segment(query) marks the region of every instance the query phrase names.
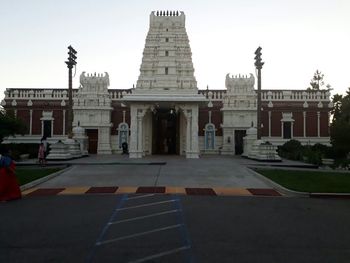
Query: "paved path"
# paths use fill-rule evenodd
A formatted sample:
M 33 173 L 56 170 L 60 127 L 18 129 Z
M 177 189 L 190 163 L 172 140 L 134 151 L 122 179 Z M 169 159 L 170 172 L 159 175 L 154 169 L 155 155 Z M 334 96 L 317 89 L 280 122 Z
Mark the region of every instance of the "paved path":
M 89 187 L 94 186 L 98 187 L 115 186 L 123 187 L 155 186 L 178 187 L 219 187 L 242 188 L 272 188 L 255 176 L 247 167 L 245 163 L 250 161 L 239 158 L 228 156 L 205 156 L 199 159 L 186 159 L 180 156 L 153 156 L 140 160 L 131 160 L 121 156 L 93 156 L 77 160 L 69 161 L 76 164 L 71 169 L 52 179 L 39 186 L 46 188 L 59 187 Z

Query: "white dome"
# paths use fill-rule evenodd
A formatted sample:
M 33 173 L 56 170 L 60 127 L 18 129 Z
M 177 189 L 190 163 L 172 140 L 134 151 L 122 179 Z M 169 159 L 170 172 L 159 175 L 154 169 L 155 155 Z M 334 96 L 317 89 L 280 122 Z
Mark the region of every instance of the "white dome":
M 250 127 L 250 128 L 246 130 L 246 135 L 256 135 L 257 133 L 257 129 L 254 127 Z
M 73 133 L 75 136 L 80 135 L 85 135 L 85 130 L 84 128 L 80 126 L 77 126 L 73 128 Z

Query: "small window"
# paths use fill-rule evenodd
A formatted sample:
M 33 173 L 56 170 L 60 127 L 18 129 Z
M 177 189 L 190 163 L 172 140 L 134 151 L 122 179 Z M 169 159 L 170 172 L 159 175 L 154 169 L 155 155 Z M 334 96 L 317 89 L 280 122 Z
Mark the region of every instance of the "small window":
M 165 51 L 165 56 L 169 56 L 169 51 Z
M 165 67 L 165 75 L 168 75 L 168 67 Z
M 165 38 L 165 42 L 169 42 L 169 38 Z
M 167 33 L 168 32 L 168 28 L 166 28 Z

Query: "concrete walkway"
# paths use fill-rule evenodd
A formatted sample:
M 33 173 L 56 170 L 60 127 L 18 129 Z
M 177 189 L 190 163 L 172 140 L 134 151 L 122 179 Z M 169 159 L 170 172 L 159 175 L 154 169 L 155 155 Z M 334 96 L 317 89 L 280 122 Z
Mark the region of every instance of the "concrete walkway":
M 143 159 L 130 159 L 126 156 L 116 155 L 95 155 L 65 162 L 73 165 L 71 169 L 48 181 L 40 185 L 40 187 L 54 188 L 59 187 L 110 186 L 145 186 L 190 187 L 220 187 L 243 188 L 272 188 L 254 175 L 247 167 L 247 162 L 252 165 L 254 162 L 233 156 L 203 156 L 199 159 L 187 159 L 181 156 L 150 156 Z

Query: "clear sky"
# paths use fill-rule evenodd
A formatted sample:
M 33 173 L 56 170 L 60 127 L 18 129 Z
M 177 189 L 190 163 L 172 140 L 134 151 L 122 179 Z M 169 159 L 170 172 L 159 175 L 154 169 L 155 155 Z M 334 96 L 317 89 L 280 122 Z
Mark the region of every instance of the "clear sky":
M 2 0 L 0 11 L 0 101 L 4 96 L 3 91 L 7 88 L 64 88 L 68 86 L 66 66 L 64 62 L 67 57 L 67 46 L 72 45 L 78 52 L 77 74 L 74 79 L 74 88 L 79 87 L 79 76 L 82 71 L 91 72 L 109 72 L 111 88 L 130 88 L 137 81 L 146 36 L 149 26 L 149 13 L 154 10 L 180 10 L 185 12 L 187 32 L 189 36 L 198 87 L 204 89 L 207 85 L 214 89 L 224 89 L 225 74 L 243 74 L 254 73 L 254 52 L 258 46 L 262 47 L 264 65 L 262 73 L 262 89 L 306 89 L 317 68 L 324 73 L 326 84 L 331 84 L 334 92 L 344 94 L 350 84 L 350 0 L 344 0 L 204 0 L 179 0 L 175 1 L 159 0 L 136 1 L 86 0 Z

